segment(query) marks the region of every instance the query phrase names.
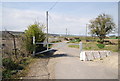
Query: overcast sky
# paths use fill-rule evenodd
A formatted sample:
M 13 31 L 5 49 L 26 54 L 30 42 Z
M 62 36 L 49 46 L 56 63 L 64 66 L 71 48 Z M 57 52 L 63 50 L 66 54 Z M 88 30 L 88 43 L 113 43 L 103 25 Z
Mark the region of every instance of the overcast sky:
M 53 9 L 49 11 L 49 33 L 52 33 L 65 34 L 66 28 L 67 28 L 69 34 L 80 35 L 85 35 L 86 28 L 86 24 L 90 24 L 89 23 L 90 20 L 95 18 L 100 14 L 105 13 L 111 15 L 113 19 L 117 26 L 118 22 L 118 8 L 117 2 L 58 2 L 53 8 Z M 28 25 L 33 24 L 35 20 L 36 20 L 44 24 L 46 24 L 46 11 L 50 9 L 55 3 L 56 2 L 4 2 L 2 5 L 3 14 L 2 15 L 3 27 L 3 31 L 5 29 L 13 31 L 24 31 L 26 28 L 27 30 Z

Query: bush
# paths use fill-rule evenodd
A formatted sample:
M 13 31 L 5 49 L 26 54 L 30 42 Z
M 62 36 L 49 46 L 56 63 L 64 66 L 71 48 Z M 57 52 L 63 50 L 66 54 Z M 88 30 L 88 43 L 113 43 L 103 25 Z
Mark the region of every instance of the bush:
M 7 58 L 3 59 L 2 63 L 3 61 L 3 66 L 5 69 L 14 70 L 22 70 L 23 68 L 23 67 L 16 63 L 10 58 Z
M 24 58 L 20 61 L 20 65 L 21 64 L 24 66 L 28 65 L 30 62 L 29 63 L 30 58 Z
M 3 62 L 2 60 L 4 68 L 9 69 L 13 69 L 15 65 L 16 68 L 16 65 L 12 60 L 11 58 L 5 58 L 4 60 L 3 58 Z
M 104 44 L 97 44 L 98 48 L 102 49 L 106 46 Z
M 24 69 L 24 67 L 20 65 L 18 64 L 20 63 L 16 63 L 10 58 L 5 58 L 1 61 L 3 62 L 3 66 L 4 68 L 2 73 L 2 77 L 7 79 L 12 77 L 12 75 L 17 74 L 18 70 L 20 70 Z
M 104 42 L 105 41 L 97 40 L 97 42 L 103 44 Z
M 82 40 L 80 39 L 76 39 L 77 42 L 80 42 Z
M 44 49 L 43 46 L 44 45 L 34 45 L 33 42 L 33 37 L 35 37 L 35 43 L 38 42 L 39 42 L 39 43 L 44 41 L 46 37 L 45 36 L 45 32 L 44 34 L 43 29 L 46 27 L 44 25 L 37 22 L 33 23 L 35 24 L 29 25 L 27 30 L 25 30 L 24 37 L 25 38 L 23 46 L 24 46 L 26 50 L 30 53 L 34 52 L 32 51 L 36 49 L 36 51 L 42 51 L 39 49 Z
M 2 73 L 2 77 L 5 78 L 10 78 L 11 76 L 11 71 L 9 70 L 4 70 Z
M 69 42 L 71 43 L 80 42 L 82 40 L 78 39 L 74 39 Z

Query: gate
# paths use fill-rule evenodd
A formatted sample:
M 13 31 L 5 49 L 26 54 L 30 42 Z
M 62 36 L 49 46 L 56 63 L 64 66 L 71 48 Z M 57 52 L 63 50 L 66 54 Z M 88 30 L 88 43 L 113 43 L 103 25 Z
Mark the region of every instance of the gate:
M 36 42 L 35 44 L 35 37 L 33 37 L 33 44 L 37 45 L 42 44 L 45 46 L 46 45 L 47 45 L 47 49 L 43 51 L 38 52 L 36 53 L 34 49 L 33 54 L 34 55 L 35 55 L 43 53 L 50 51 L 54 49 L 60 48 L 68 43 L 67 42 L 67 41 L 62 42 L 64 43 L 59 42 L 61 43 L 53 43 L 41 42 L 43 43 Z M 54 48 L 50 48 L 49 50 L 48 46 L 51 44 L 55 44 L 53 45 L 58 44 L 60 45 Z M 78 43 L 80 44 L 70 44 L 73 45 L 79 45 L 80 51 L 81 53 L 82 49 L 82 42 Z

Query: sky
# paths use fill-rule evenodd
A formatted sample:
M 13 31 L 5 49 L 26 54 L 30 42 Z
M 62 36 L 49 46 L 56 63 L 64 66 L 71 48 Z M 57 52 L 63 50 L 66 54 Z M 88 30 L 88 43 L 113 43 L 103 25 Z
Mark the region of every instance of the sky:
M 92 19 L 96 18 L 99 14 L 103 14 L 103 13 L 111 15 L 116 25 L 118 24 L 118 7 L 117 2 L 59 2 L 59 0 L 56 4 L 56 2 L 6 2 L 2 3 L 2 30 L 6 29 L 10 31 L 22 31 L 26 30 L 29 25 L 35 23 L 33 22 L 38 21 L 41 23 L 46 25 L 46 11 L 50 12 L 49 13 L 49 33 L 60 34 L 65 34 L 67 29 L 68 34 L 73 35 L 86 35 L 86 24 L 89 24 L 89 21 Z M 49 8 L 54 7 L 51 9 Z M 54 5 L 56 6 L 53 6 Z

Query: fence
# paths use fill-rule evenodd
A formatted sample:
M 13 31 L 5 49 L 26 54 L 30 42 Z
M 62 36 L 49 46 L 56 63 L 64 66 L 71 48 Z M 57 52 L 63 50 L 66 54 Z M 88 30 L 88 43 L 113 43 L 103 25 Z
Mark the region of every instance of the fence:
M 20 35 L 20 32 L 14 32 L 6 31 L 2 31 L 2 47 L 1 45 L 2 53 L 2 57 L 5 58 L 9 57 L 14 59 L 15 57 L 17 59 L 21 57 L 22 56 L 23 57 L 27 56 L 28 53 L 27 52 L 24 48 L 23 45 L 23 39 Z

